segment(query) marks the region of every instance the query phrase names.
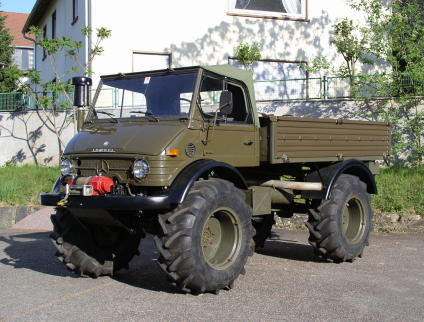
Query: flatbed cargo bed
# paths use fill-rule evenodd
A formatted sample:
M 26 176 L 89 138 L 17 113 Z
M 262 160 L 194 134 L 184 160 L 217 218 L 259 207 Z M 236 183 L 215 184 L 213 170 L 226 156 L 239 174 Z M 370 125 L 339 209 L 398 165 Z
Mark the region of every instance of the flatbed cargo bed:
M 391 123 L 384 122 L 360 121 L 337 119 L 326 119 L 280 116 L 273 116 L 268 118 L 261 118 L 261 161 L 268 161 L 273 164 L 279 163 L 316 162 L 328 162 L 341 161 L 353 158 L 364 161 L 383 160 L 391 154 Z

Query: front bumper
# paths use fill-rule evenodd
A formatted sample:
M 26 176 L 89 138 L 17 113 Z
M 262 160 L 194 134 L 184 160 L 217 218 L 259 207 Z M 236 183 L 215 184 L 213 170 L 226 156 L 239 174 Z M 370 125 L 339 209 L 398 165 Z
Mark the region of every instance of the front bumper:
M 155 210 L 170 209 L 169 195 L 153 196 L 134 196 L 136 197 L 128 196 L 80 196 L 70 195 L 67 199 L 66 207 L 79 207 L 96 209 L 117 210 Z M 40 196 L 40 204 L 46 206 L 57 206 L 59 201 L 63 200 L 64 195 L 52 193 L 42 193 Z

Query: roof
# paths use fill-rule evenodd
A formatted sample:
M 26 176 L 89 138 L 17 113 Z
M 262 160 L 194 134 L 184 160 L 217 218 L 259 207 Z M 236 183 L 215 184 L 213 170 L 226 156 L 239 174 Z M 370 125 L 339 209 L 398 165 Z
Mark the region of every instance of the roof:
M 28 18 L 29 14 L 23 13 L 8 12 L 2 11 L 0 14 L 2 16 L 8 16 L 5 20 L 5 28 L 10 29 L 9 32 L 13 37 L 12 45 L 19 47 L 33 47 L 33 42 L 29 40 L 24 38 L 22 34 L 22 29 L 26 22 Z
M 45 12 L 46 9 L 53 0 L 37 0 L 26 22 L 23 27 L 22 31 L 23 31 L 27 32 L 30 26 L 37 26 L 40 20 Z

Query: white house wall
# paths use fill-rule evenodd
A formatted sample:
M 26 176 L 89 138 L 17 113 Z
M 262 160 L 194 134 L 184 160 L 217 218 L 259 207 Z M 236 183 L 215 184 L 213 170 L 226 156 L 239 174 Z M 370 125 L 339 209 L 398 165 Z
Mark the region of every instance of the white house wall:
M 100 75 L 134 71 L 132 52 L 168 53 L 172 54 L 172 67 L 229 63 L 227 58 L 235 56 L 235 49 L 240 41 L 255 42 L 259 44 L 263 59 L 290 61 L 308 61 L 320 55 L 324 56 L 337 67 L 345 62 L 330 43 L 331 38 L 330 31 L 332 26 L 342 18 L 347 17 L 361 24 L 365 23 L 363 15 L 347 6 L 345 0 L 307 0 L 307 21 L 298 21 L 237 16 L 229 15 L 229 0 L 182 0 L 178 1 L 172 0 L 152 1 L 122 0 L 118 2 L 110 0 L 78 0 L 78 21 L 72 26 L 72 1 L 52 0 L 38 27 L 48 26 L 47 36 L 51 37 L 51 17 L 55 9 L 57 17 L 57 37 L 66 36 L 84 42 L 83 56 L 88 50 L 86 40 L 81 34 L 81 28 L 90 24 L 94 31 L 101 26 L 112 30 L 112 37 L 104 41 L 102 45 L 105 51 L 103 56 L 96 57 L 92 67 L 95 72 L 93 83 L 97 85 Z M 43 81 L 51 81 L 55 76 L 51 70 L 48 59 L 41 61 L 44 52 L 38 47 L 36 68 L 41 70 Z M 62 75 L 76 64 L 63 55 L 58 58 L 59 74 Z M 367 66 L 363 71 L 368 72 L 372 71 Z
M 330 29 L 340 18 L 347 17 L 359 23 L 365 23 L 362 14 L 349 8 L 343 0 L 309 0 L 307 9 L 309 22 L 245 17 L 228 15 L 228 0 L 185 0 L 143 1 L 121 0 L 118 5 L 113 0 L 91 0 L 93 28 L 106 27 L 112 30 L 112 37 L 104 42 L 105 51 L 104 56 L 96 58 L 92 68 L 96 71 L 93 83 L 97 83 L 99 75 L 133 71 L 132 58 L 133 51 L 148 52 L 172 53 L 172 67 L 207 64 L 206 65 L 228 63 L 228 57 L 234 57 L 236 48 L 240 41 L 257 42 L 260 46 L 262 58 L 289 61 L 307 61 L 322 54 L 337 66 L 343 63 L 341 55 L 336 53 L 334 46 L 330 45 Z

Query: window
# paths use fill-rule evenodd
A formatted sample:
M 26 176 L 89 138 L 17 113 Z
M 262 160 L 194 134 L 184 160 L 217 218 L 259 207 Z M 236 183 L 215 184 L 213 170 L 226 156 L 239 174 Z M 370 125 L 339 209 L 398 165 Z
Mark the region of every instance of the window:
M 229 14 L 270 18 L 295 19 L 306 19 L 306 12 L 307 0 L 229 0 Z
M 52 15 L 52 39 L 56 38 L 56 10 Z
M 78 19 L 78 0 L 72 0 L 72 16 L 73 14 L 72 19 L 73 17 L 72 21 L 72 25 L 74 25 Z
M 203 116 L 207 120 L 212 120 L 219 106 L 220 95 L 225 88 L 232 93 L 233 99 L 233 109 L 231 114 L 225 119 L 229 122 L 250 123 L 254 122 L 249 112 L 246 102 L 245 92 L 239 84 L 231 81 L 227 81 L 221 76 L 214 75 L 206 73 L 202 80 L 198 100 L 198 106 Z M 218 112 L 218 119 L 222 119 L 225 117 Z
M 47 36 L 47 25 L 45 25 L 43 29 L 43 38 L 46 38 Z M 47 57 L 47 51 L 45 50 L 43 50 L 43 60 L 42 58 L 43 62 Z
M 14 53 L 12 57 L 14 65 L 18 66 L 19 69 L 23 70 L 27 70 L 31 68 L 33 68 L 33 50 L 29 48 L 15 48 L 15 49 Z
M 95 105 L 97 110 L 96 114 L 98 119 L 111 119 L 111 117 L 132 118 L 138 117 L 153 121 L 158 117 L 178 117 L 188 114 L 192 99 L 198 75 L 197 70 L 183 73 L 159 73 L 147 74 L 117 78 L 112 77 L 108 79 L 104 79 L 102 83 L 102 90 L 98 96 L 93 100 L 93 105 Z M 111 94 L 115 96 L 114 107 L 107 106 L 102 102 L 106 102 Z M 98 111 L 100 107 L 107 108 L 109 115 Z
M 12 56 L 13 62 L 13 64 L 18 66 L 21 70 L 22 68 L 22 49 L 20 49 L 16 48 Z
M 28 68 L 30 69 L 34 68 L 34 52 L 31 48 L 29 51 L 28 49 Z

